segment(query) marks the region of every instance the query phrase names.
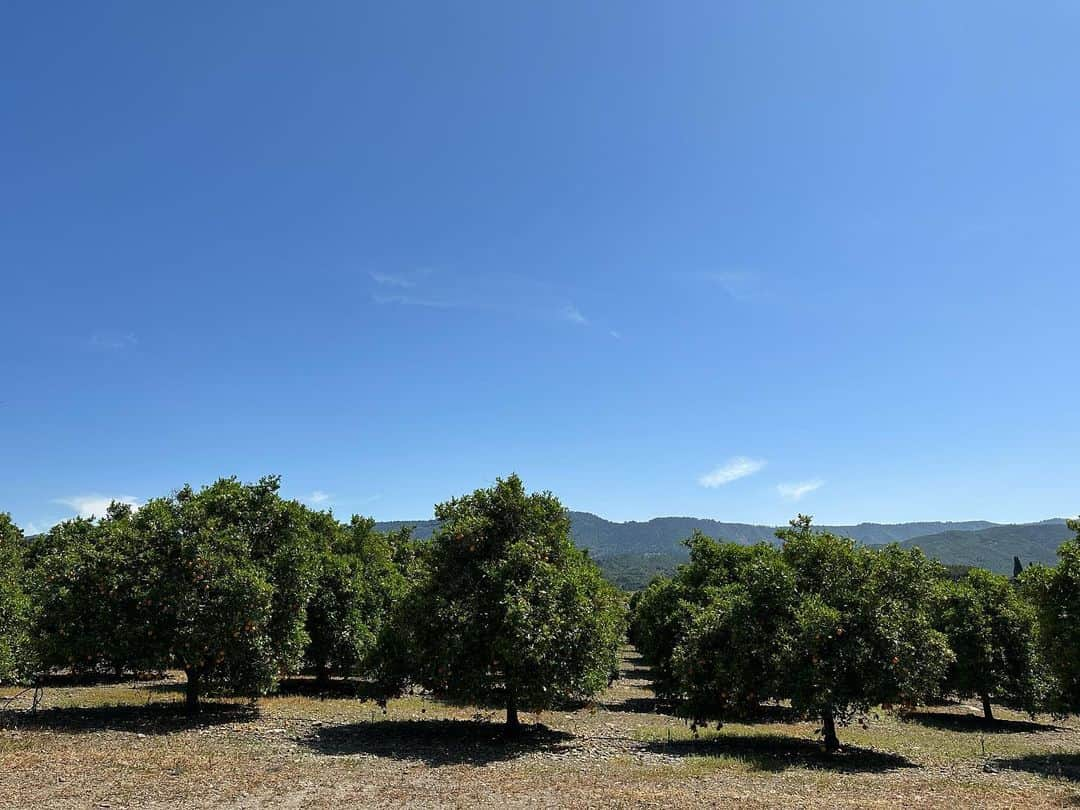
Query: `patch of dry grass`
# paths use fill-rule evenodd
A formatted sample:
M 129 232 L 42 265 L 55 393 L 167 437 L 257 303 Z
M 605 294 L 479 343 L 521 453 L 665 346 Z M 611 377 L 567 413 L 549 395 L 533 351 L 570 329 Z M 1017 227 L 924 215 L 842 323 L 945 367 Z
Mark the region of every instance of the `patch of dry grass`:
M 964 706 L 928 709 L 904 720 L 884 713 L 868 726 L 841 729 L 844 753 L 830 758 L 822 753 L 814 724 L 796 721 L 778 711 L 773 723 L 729 725 L 694 735 L 683 721 L 657 707 L 629 650 L 623 675 L 595 706 L 525 718 L 545 725 L 509 742 L 499 728 L 500 713 L 415 697 L 392 701 L 384 713 L 375 703 L 345 694 L 324 699 L 296 689 L 262 700 L 257 715 L 242 701 L 216 702 L 194 723 L 183 716 L 178 680 L 47 689 L 38 716 L 16 715 L 0 733 L 0 806 L 15 808 L 231 807 L 448 806 L 672 807 L 693 805 L 878 807 L 911 806 L 1051 807 L 1080 806 L 1080 729 L 1076 724 L 1027 719 L 1000 709 L 1004 723 L 987 728 Z

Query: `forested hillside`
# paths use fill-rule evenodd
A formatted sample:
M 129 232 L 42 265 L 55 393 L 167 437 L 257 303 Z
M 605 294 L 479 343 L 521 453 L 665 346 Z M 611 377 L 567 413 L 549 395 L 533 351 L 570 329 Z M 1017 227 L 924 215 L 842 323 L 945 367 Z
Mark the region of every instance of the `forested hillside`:
M 611 581 L 624 588 L 634 590 L 643 587 L 654 575 L 669 573 L 688 556 L 683 540 L 697 531 L 712 537 L 742 544 L 761 542 L 776 543 L 775 526 L 723 522 L 710 519 L 686 517 L 663 517 L 645 521 L 613 522 L 587 512 L 571 511 L 572 534 L 577 545 L 589 550 Z M 907 547 L 919 547 L 928 555 L 948 564 L 983 567 L 998 573 L 1011 574 L 1014 556 L 1018 556 L 1025 566 L 1033 562 L 1055 563 L 1058 545 L 1069 536 L 1063 518 L 1027 524 L 996 524 L 986 521 L 934 521 L 891 524 L 865 523 L 850 525 L 822 526 L 824 530 L 874 546 L 897 542 Z M 396 531 L 405 526 L 413 526 L 415 537 L 429 537 L 438 525 L 435 520 L 420 521 L 393 521 L 376 524 L 381 531 Z
M 1012 573 L 1014 555 L 1019 557 L 1024 566 L 1037 562 L 1053 565 L 1057 562 L 1057 548 L 1071 536 L 1064 519 L 1053 519 L 1036 523 L 997 525 L 976 531 L 948 531 L 911 538 L 901 544 L 907 547 L 918 547 L 928 555 L 947 563 L 981 567 L 999 573 Z
M 687 552 L 681 542 L 697 530 L 709 536 L 743 544 L 759 542 L 775 542 L 776 526 L 728 522 L 692 517 L 661 517 L 642 522 L 635 521 L 619 522 L 610 521 L 588 512 L 570 511 L 572 530 L 575 543 L 598 557 L 637 553 L 671 553 L 684 558 Z M 974 531 L 996 526 L 988 521 L 972 521 L 958 522 L 939 521 L 891 524 L 869 523 L 841 526 L 822 526 L 823 529 L 869 544 L 900 542 L 916 537 L 949 531 Z M 380 531 L 395 531 L 404 526 L 414 526 L 414 536 L 422 538 L 432 535 L 438 523 L 432 520 L 416 521 L 389 521 L 376 524 Z

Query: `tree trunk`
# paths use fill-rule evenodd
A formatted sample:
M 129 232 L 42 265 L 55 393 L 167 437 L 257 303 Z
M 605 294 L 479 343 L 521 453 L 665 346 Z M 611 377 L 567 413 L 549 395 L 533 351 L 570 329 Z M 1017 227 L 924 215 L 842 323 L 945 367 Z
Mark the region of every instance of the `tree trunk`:
M 520 725 L 517 708 L 516 695 L 512 690 L 507 690 L 506 717 L 506 727 L 508 732 L 515 733 L 520 730 Z
M 994 718 L 989 693 L 985 691 L 981 695 L 982 704 L 985 720 L 989 722 L 993 722 Z
M 186 710 L 189 715 L 199 714 L 200 708 L 201 684 L 201 672 L 196 668 L 189 668 L 185 670 L 187 678 L 187 683 L 185 695 L 185 702 Z
M 317 688 L 324 691 L 329 689 L 331 684 L 330 671 L 328 665 L 325 663 L 321 663 L 317 666 L 316 673 L 315 684 Z
M 831 708 L 824 710 L 822 715 L 825 750 L 830 753 L 840 750 L 840 744 L 836 732 L 834 716 Z

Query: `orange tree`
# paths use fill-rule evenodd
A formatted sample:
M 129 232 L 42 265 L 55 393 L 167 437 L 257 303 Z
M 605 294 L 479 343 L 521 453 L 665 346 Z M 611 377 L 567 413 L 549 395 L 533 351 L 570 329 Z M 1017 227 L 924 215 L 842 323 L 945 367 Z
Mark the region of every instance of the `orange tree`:
M 1038 619 L 1040 652 L 1050 679 L 1050 707 L 1059 714 L 1080 712 L 1080 518 L 1068 521 L 1069 528 L 1077 533 L 1077 537 L 1060 546 L 1058 564 L 1054 567 L 1033 564 L 1021 574 L 1022 589 L 1035 606 Z
M 775 631 L 775 622 L 788 614 L 783 604 L 769 607 L 770 593 L 783 600 L 788 589 L 782 581 L 768 585 L 763 576 L 771 570 L 783 579 L 786 569 L 777 572 L 778 551 L 763 544 L 751 547 L 717 541 L 697 531 L 683 543 L 689 548 L 689 562 L 679 567 L 671 578 L 658 577 L 632 601 L 630 640 L 653 669 L 653 689 L 661 698 L 686 698 L 685 711 L 699 717 L 724 713 L 738 704 L 741 710 L 770 695 L 770 684 L 777 670 L 771 638 Z M 732 643 L 729 633 L 746 634 L 761 641 L 759 648 L 751 644 L 739 646 L 744 654 L 737 658 L 715 653 Z M 758 586 L 772 591 L 747 592 L 747 588 Z M 711 682 L 724 683 L 721 688 L 711 689 Z M 733 668 L 726 672 L 710 672 L 716 668 Z
M 985 718 L 993 721 L 991 699 L 1033 713 L 1039 705 L 1042 689 L 1037 651 L 1036 612 L 1006 577 L 980 569 L 971 569 L 960 581 L 943 580 L 938 584 L 934 614 L 935 626 L 947 635 L 955 659 L 948 669 L 942 690 L 966 697 L 974 695 L 981 699 Z
M 77 674 L 149 668 L 157 665 L 154 626 L 146 604 L 145 578 L 140 576 L 147 550 L 140 545 L 131 524 L 132 508 L 114 501 L 101 519 L 77 518 L 57 524 L 48 533 L 36 538 L 27 555 L 28 576 L 32 607 L 32 636 L 37 659 L 44 669 L 63 668 Z
M 305 661 L 315 672 L 319 686 L 327 687 L 331 672 L 347 675 L 370 672 L 376 668 L 381 636 L 388 631 L 392 611 L 403 593 L 405 582 L 394 561 L 394 548 L 391 538 L 377 531 L 373 519 L 354 516 L 348 525 L 342 525 L 328 512 L 311 513 L 310 519 L 318 550 L 315 584 L 307 609 L 306 624 L 309 641 L 304 655 Z
M 689 624 L 689 613 L 693 606 L 678 571 L 674 577 L 655 577 L 645 589 L 632 597 L 630 605 L 629 640 L 652 670 L 652 687 L 658 698 L 667 699 L 677 697 L 680 692 L 679 681 L 673 670 L 672 656 Z
M 29 641 L 29 623 L 30 602 L 25 589 L 24 560 L 26 548 L 22 532 L 12 521 L 9 514 L 0 512 L 0 683 L 18 681 L 30 674 L 34 668 Z
M 784 691 L 795 709 L 822 719 L 826 750 L 839 749 L 835 723 L 844 723 L 876 704 L 913 704 L 934 695 L 952 657 L 945 636 L 931 626 L 932 590 L 941 568 L 926 559 L 918 549 L 907 551 L 894 544 L 877 552 L 858 545 L 855 541 L 812 529 L 810 518 L 801 515 L 776 533 L 783 543 L 781 553 L 794 578 L 794 606 L 787 629 L 773 641 L 784 648 Z
M 840 748 L 835 728 L 878 703 L 912 703 L 934 694 L 951 656 L 944 636 L 931 626 L 931 593 L 941 569 L 917 551 L 905 551 L 895 546 L 873 552 L 848 539 L 812 529 L 809 517 L 801 516 L 777 533 L 783 544 L 779 550 L 765 546 L 743 547 L 696 536 L 690 540 L 691 560 L 669 581 L 656 582 L 638 599 L 632 629 L 652 662 L 660 666 L 663 688 L 681 702 L 681 710 L 699 722 L 753 713 L 763 699 L 788 699 L 797 712 L 820 718 L 827 750 Z
M 183 668 L 187 676 L 186 700 L 189 710 L 197 712 L 201 696 L 206 689 L 254 696 L 269 691 L 278 675 L 298 669 L 308 638 L 305 628 L 306 607 L 315 583 L 315 551 L 308 512 L 298 503 L 278 497 L 279 479 L 269 475 L 250 485 L 226 477 L 198 491 L 186 486 L 171 497 L 153 500 L 140 509 L 132 519 L 137 535 L 146 550 L 138 576 L 147 592 L 145 603 L 150 611 L 159 661 Z
M 208 690 L 255 696 L 269 689 L 278 675 L 298 668 L 306 642 L 305 609 L 313 587 L 315 554 L 307 511 L 300 504 L 279 498 L 277 477 L 267 477 L 249 485 L 228 477 L 198 491 L 185 487 L 169 497 L 153 499 L 137 510 L 114 503 L 102 520 L 77 519 L 58 525 L 32 549 L 33 636 L 43 667 L 66 667 L 76 671 L 181 668 L 187 674 L 186 701 L 189 711 L 198 711 L 201 696 Z
M 621 594 L 601 577 L 598 567 L 571 541 L 569 517 L 559 500 L 549 493 L 527 494 L 519 477 L 512 475 L 493 486 L 438 505 L 434 512 L 442 527 L 420 551 L 421 564 L 412 568 L 418 580 L 406 599 L 399 621 L 400 634 L 404 634 L 411 678 L 438 693 L 477 702 L 498 701 L 505 707 L 508 730 L 519 728 L 518 710 L 542 710 L 568 699 L 590 697 L 606 686 L 617 666 L 617 652 L 625 627 Z
M 707 555 L 697 554 L 689 567 L 726 558 L 722 576 L 703 588 L 697 601 L 686 608 L 684 625 L 671 655 L 671 668 L 683 699 L 682 710 L 696 721 L 753 715 L 763 700 L 784 697 L 790 623 L 796 599 L 793 574 L 776 548 L 761 544 L 748 547 L 708 540 L 715 553 Z

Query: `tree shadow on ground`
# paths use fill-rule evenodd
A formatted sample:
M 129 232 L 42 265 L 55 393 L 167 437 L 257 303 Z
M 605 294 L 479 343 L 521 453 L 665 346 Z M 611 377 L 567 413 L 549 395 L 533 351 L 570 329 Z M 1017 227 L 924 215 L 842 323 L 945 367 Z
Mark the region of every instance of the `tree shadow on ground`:
M 318 753 L 335 756 L 365 754 L 401 760 L 422 762 L 433 767 L 461 764 L 479 765 L 509 760 L 538 751 L 557 752 L 563 750 L 574 735 L 550 729 L 543 725 L 523 726 L 518 734 L 508 734 L 503 724 L 478 721 L 432 720 L 384 720 L 373 722 L 320 728 L 302 742 Z
M 630 697 L 622 700 L 599 704 L 605 711 L 644 714 L 653 714 L 674 717 L 682 717 L 675 702 L 656 698 Z M 725 718 L 725 722 L 753 724 L 791 724 L 799 722 L 805 718 L 789 706 L 773 704 L 763 704 L 743 715 L 735 715 Z
M 379 694 L 374 684 L 350 679 L 332 679 L 328 685 L 319 685 L 313 678 L 293 677 L 280 680 L 276 689 L 271 695 L 280 696 L 301 696 L 322 699 L 345 698 L 372 701 L 378 698 Z M 149 692 L 164 694 L 172 693 L 183 694 L 186 690 L 186 683 L 182 681 L 147 684 L 133 684 L 134 688 Z
M 169 677 L 166 673 L 158 672 L 126 672 L 120 675 L 113 672 L 90 672 L 54 672 L 41 675 L 40 685 L 44 688 L 64 688 L 94 686 L 104 686 L 153 681 L 161 680 Z
M 1002 769 L 1024 771 L 1043 776 L 1063 779 L 1075 782 L 1080 782 L 1080 754 L 1053 754 L 1033 755 L 1003 759 L 994 759 L 991 764 Z
M 605 702 L 598 704 L 605 711 L 646 714 L 658 714 L 676 716 L 675 708 L 673 704 L 667 701 L 656 698 L 631 697 L 619 701 Z
M 420 699 L 431 706 L 467 712 L 472 715 L 471 722 L 488 722 L 494 724 L 505 718 L 506 710 L 505 699 L 497 695 L 466 697 L 437 692 L 433 693 L 418 690 L 408 693 L 408 696 Z M 523 723 L 527 717 L 535 717 L 537 723 L 541 724 L 541 718 L 547 714 L 568 713 L 600 709 L 604 706 L 594 700 L 584 699 L 563 699 L 554 702 L 549 706 L 540 709 L 524 706 L 518 707 Z M 428 709 L 422 708 L 423 713 Z
M 825 752 L 822 743 L 807 739 L 775 734 L 755 735 L 751 736 L 718 734 L 717 736 L 700 740 L 678 741 L 653 741 L 645 748 L 655 754 L 680 757 L 728 757 L 743 761 L 755 770 L 774 772 L 795 768 L 821 769 L 842 772 L 873 772 L 878 773 L 919 766 L 901 755 L 846 745 L 842 751 L 830 754 Z
M 1052 725 L 1020 720 L 996 719 L 988 722 L 982 715 L 945 712 L 920 711 L 903 714 L 903 720 L 930 727 L 957 732 L 1002 734 L 1009 733 L 1030 733 L 1060 731 L 1060 727 Z
M 319 684 L 314 678 L 306 677 L 294 677 L 281 680 L 278 685 L 277 694 L 284 695 L 296 695 L 312 697 L 321 699 L 340 698 L 351 698 L 367 701 L 375 700 L 380 697 L 380 693 L 375 684 L 364 681 L 349 679 L 332 679 L 326 684 Z
M 652 671 L 651 667 L 639 656 L 630 656 L 622 659 L 620 663 L 619 672 L 619 677 L 625 679 L 646 680 L 650 678 Z
M 5 725 L 25 730 L 44 730 L 72 734 L 114 731 L 158 735 L 248 721 L 257 716 L 257 711 L 248 704 L 221 702 L 204 702 L 198 714 L 188 715 L 182 702 L 169 703 L 151 703 L 144 705 L 130 705 L 44 709 L 33 712 L 7 712 L 3 719 Z
M 762 704 L 744 718 L 732 718 L 731 722 L 743 722 L 755 724 L 792 724 L 804 721 L 805 716 L 789 706 L 774 704 Z
M 169 682 L 147 684 L 136 684 L 134 687 L 144 691 L 158 693 L 175 693 L 182 694 L 186 692 L 186 681 L 171 681 Z

